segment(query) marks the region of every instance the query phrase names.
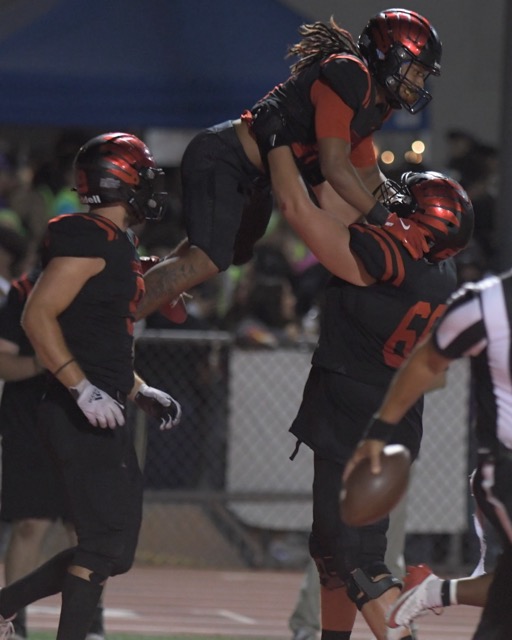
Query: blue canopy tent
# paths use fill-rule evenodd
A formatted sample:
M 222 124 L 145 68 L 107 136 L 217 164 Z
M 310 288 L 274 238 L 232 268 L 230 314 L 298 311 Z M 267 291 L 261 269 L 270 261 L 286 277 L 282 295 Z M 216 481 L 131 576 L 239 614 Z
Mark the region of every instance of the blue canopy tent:
M 242 109 L 250 106 L 263 94 L 288 75 L 289 62 L 284 59 L 287 46 L 298 39 L 297 27 L 306 20 L 275 0 L 24 0 L 15 0 L 0 10 L 0 124 L 128 128 L 147 127 L 198 128 L 238 116 Z M 15 4 L 25 5 L 25 20 L 21 19 Z M 15 16 L 18 24 L 9 26 L 8 21 Z M 45 11 L 40 10 L 42 1 L 47 5 Z M 35 16 L 29 19 L 31 5 Z

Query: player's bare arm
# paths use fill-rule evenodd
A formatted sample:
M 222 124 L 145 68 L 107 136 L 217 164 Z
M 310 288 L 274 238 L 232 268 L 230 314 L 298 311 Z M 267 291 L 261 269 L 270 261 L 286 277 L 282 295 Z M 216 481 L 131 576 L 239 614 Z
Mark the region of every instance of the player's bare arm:
M 367 167 L 357 168 L 357 171 L 361 179 L 368 190 L 373 194 L 378 187 L 387 179 L 380 169 L 377 162 L 375 164 Z
M 321 208 L 331 213 L 347 226 L 356 222 L 362 221 L 364 217 L 360 211 L 346 202 L 334 189 L 329 182 L 325 181 L 312 188 Z
M 34 348 L 41 364 L 51 372 L 56 372 L 65 364 L 69 362 L 59 373 L 59 380 L 67 387 L 73 386 L 82 380 L 85 376 L 71 354 L 63 336 L 58 320 L 59 315 L 68 307 L 89 279 L 103 270 L 106 262 L 101 258 L 56 257 L 52 259 L 41 275 L 28 298 L 22 318 L 22 325 Z
M 19 354 L 19 345 L 8 340 L 0 338 L 0 379 L 9 382 L 19 381 L 30 378 L 42 372 L 42 368 L 35 357 L 22 355 Z
M 431 336 L 415 348 L 409 359 L 405 361 L 403 365 L 395 375 L 378 413 L 379 418 L 395 425 L 422 395 L 432 388 L 434 382 L 440 374 L 446 371 L 451 361 L 438 353 L 434 346 Z
M 357 285 L 367 286 L 375 281 L 365 270 L 359 260 L 350 250 L 349 244 L 350 236 L 348 227 L 335 216 L 315 206 L 309 197 L 295 164 L 290 149 L 286 147 L 279 147 L 268 154 L 272 180 L 273 191 L 283 215 L 323 265 L 333 274 Z
M 359 174 L 350 161 L 351 148 L 349 143 L 340 138 L 323 138 L 318 140 L 319 155 L 322 173 L 326 179 L 332 186 L 339 196 L 365 216 L 375 205 L 376 199 L 365 185 Z
M 218 273 L 218 268 L 201 249 L 192 245 L 187 254 L 183 256 L 183 251 L 177 255 L 173 255 L 148 270 L 144 276 L 145 294 L 136 311 L 136 320 L 141 319 L 156 311 L 161 305 L 175 299 L 186 290 L 213 276 Z

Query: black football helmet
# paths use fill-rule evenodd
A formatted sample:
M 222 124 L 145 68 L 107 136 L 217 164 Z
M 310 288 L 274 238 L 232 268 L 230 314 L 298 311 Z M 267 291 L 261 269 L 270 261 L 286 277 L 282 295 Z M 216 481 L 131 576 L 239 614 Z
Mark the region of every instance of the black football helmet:
M 146 145 L 134 135 L 120 132 L 102 134 L 90 140 L 80 148 L 75 158 L 73 167 L 75 186 L 82 203 L 92 206 L 119 203 L 125 203 L 130 207 L 137 221 L 161 219 L 166 208 L 167 198 L 164 182 L 165 178 L 163 170 L 157 167 L 152 155 Z
M 380 85 L 385 89 L 389 104 L 394 108 L 403 107 L 414 114 L 424 108 L 432 98 L 431 94 L 421 87 L 409 81 L 405 76 L 410 66 L 415 63 L 423 65 L 428 73 L 436 76 L 440 75 L 441 65 L 442 44 L 435 30 L 427 20 L 419 14 L 409 10 L 396 8 L 383 11 L 371 18 L 359 37 L 358 44 L 360 52 L 366 60 L 370 70 Z M 400 95 L 400 89 L 404 85 L 417 99 L 412 105 Z
M 429 252 L 424 256 L 431 262 L 438 262 L 447 258 L 454 256 L 467 246 L 473 234 L 474 222 L 474 214 L 471 202 L 464 189 L 453 179 L 443 174 L 431 171 L 423 172 L 407 172 L 401 175 L 400 184 L 390 180 L 383 183 L 375 195 L 391 211 L 395 212 L 399 217 L 411 219 L 428 231 L 427 239 L 430 247 Z

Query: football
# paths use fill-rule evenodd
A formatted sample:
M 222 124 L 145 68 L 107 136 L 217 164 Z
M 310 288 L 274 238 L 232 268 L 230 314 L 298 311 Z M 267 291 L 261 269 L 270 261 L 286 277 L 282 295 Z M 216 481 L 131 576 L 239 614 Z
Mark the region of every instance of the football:
M 398 503 L 407 490 L 410 468 L 410 453 L 403 445 L 393 444 L 385 446 L 381 454 L 381 471 L 378 475 L 371 473 L 369 459 L 361 460 L 352 471 L 340 494 L 340 510 L 341 518 L 347 525 L 357 527 L 371 524 L 385 517 Z

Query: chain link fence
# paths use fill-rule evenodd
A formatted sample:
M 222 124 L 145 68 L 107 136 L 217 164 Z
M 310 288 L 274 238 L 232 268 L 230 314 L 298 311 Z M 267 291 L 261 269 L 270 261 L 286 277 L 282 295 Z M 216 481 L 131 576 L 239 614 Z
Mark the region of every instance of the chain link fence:
M 294 461 L 288 460 L 295 446 L 295 438 L 287 431 L 298 409 L 314 345 L 305 343 L 293 348 L 273 350 L 247 350 L 235 346 L 229 333 L 176 330 L 147 330 L 136 342 L 136 369 L 152 384 L 168 390 L 182 403 L 183 415 L 181 426 L 165 433 L 138 411 L 132 417 L 137 445 L 146 478 L 145 513 L 138 553 L 139 560 L 189 566 L 291 568 L 302 566 L 308 557 L 307 540 L 311 519 L 312 452 L 303 445 Z M 415 464 L 408 499 L 407 533 L 415 560 L 457 567 L 465 562 L 462 541 L 476 539 L 471 530 L 471 505 L 468 477 L 471 466 L 471 441 L 469 437 L 469 383 L 467 362 L 461 361 L 453 364 L 444 387 L 426 395 L 425 434 L 420 458 Z

